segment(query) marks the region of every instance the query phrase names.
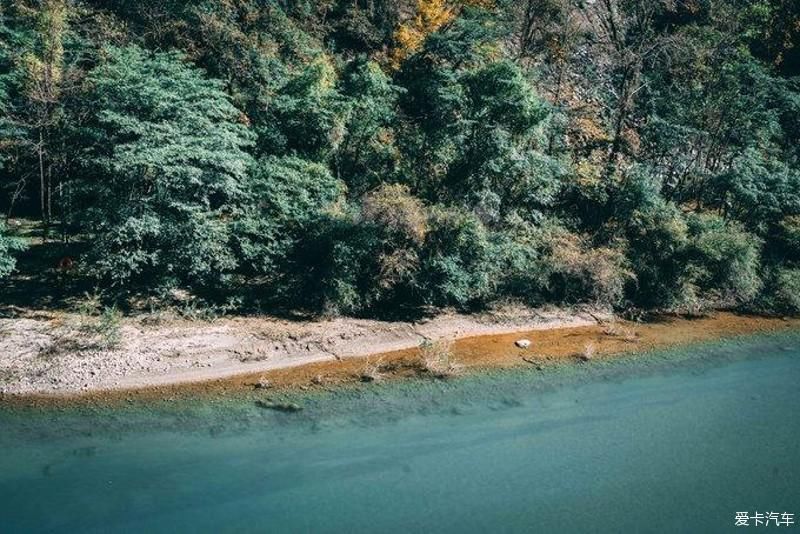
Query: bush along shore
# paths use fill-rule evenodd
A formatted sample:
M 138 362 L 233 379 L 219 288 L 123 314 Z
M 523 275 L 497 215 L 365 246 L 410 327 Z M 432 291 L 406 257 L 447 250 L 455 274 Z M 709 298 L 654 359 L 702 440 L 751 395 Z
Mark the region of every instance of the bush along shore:
M 3 309 L 74 309 L 83 300 L 99 300 L 114 313 L 156 309 L 182 301 L 225 312 L 405 318 L 430 308 L 483 309 L 504 298 L 531 305 L 584 303 L 621 310 L 651 309 L 696 313 L 722 306 L 787 314 L 800 310 L 799 34 L 798 3 L 713 0 L 690 3 L 643 0 L 598 2 L 474 0 L 172 1 L 21 0 L 0 5 L 0 207 L 8 220 L 0 226 L 0 304 Z

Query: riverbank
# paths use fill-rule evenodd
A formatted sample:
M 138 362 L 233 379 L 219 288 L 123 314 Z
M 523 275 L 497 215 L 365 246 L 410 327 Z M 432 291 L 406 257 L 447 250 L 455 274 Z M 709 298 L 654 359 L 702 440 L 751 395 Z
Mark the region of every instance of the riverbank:
M 125 390 L 194 383 L 315 364 L 333 363 L 375 354 L 412 349 L 425 342 L 535 330 L 586 326 L 611 318 L 599 312 L 556 309 L 536 309 L 510 307 L 475 315 L 448 313 L 414 322 L 391 322 L 345 318 L 323 319 L 315 321 L 293 321 L 270 317 L 235 317 L 207 321 L 148 315 L 130 318 L 42 313 L 0 320 L 0 393 L 7 395 L 40 395 L 65 396 L 102 391 Z
M 510 308 L 477 315 L 446 314 L 419 322 L 384 322 L 341 318 L 311 322 L 294 322 L 271 318 L 231 318 L 212 322 L 182 321 L 154 324 L 141 318 L 124 320 L 118 327 L 118 340 L 113 347 L 103 346 L 104 329 L 86 327 L 78 317 L 34 317 L 0 320 L 0 386 L 3 402 L 45 403 L 92 402 L 140 398 L 166 399 L 186 395 L 224 394 L 246 389 L 323 388 L 366 380 L 420 375 L 426 371 L 420 364 L 420 344 L 445 342 L 454 362 L 463 371 L 520 366 L 544 366 L 570 360 L 577 362 L 689 343 L 755 333 L 800 329 L 800 320 L 719 313 L 692 319 L 667 316 L 648 323 L 629 323 L 595 311 L 541 310 Z M 515 343 L 523 338 L 531 342 L 528 348 L 518 348 Z

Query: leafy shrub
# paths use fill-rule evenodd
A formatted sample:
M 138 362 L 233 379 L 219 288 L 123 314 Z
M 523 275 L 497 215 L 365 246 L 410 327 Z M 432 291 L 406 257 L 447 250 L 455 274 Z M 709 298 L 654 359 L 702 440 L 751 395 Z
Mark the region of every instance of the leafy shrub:
M 385 185 L 365 196 L 359 208 L 353 207 L 347 212 L 329 216 L 316 224 L 309 239 L 305 239 L 294 265 L 306 274 L 306 296 L 315 295 L 316 306 L 329 312 L 359 313 L 370 308 L 398 300 L 408 304 L 413 302 L 413 293 L 420 264 L 419 251 L 428 233 L 427 211 L 422 202 L 410 194 L 408 188 L 398 185 Z
M 778 226 L 777 238 L 775 244 L 779 251 L 780 255 L 795 261 L 800 260 L 800 215 L 785 216 Z
M 537 226 L 517 219 L 507 230 L 495 234 L 496 248 L 492 255 L 503 266 L 497 270 L 503 281 L 501 293 L 524 298 L 533 304 L 545 301 L 578 302 L 591 302 L 598 305 L 612 307 L 621 304 L 624 298 L 625 284 L 633 277 L 622 247 L 593 247 L 588 238 L 572 232 L 556 221 L 548 220 Z
M 498 283 L 497 260 L 493 256 L 489 233 L 475 216 L 467 212 L 451 208 L 434 207 L 426 221 L 424 206 L 401 186 L 387 186 L 365 198 L 360 217 L 353 213 L 331 216 L 317 224 L 303 244 L 293 262 L 304 281 L 300 283 L 305 302 L 315 302 L 314 306 L 329 312 L 359 313 L 368 309 L 395 303 L 402 305 L 424 304 L 465 307 L 484 302 L 493 297 Z
M 344 194 L 344 185 L 332 176 L 326 166 L 293 156 L 280 157 L 266 157 L 259 160 L 253 168 L 249 183 L 249 189 L 240 214 L 233 223 L 233 243 L 245 272 L 274 277 L 284 268 L 286 259 L 306 231 L 328 212 Z
M 390 79 L 377 64 L 360 57 L 348 63 L 342 76 L 340 91 L 345 107 L 342 141 L 337 148 L 334 163 L 337 175 L 345 181 L 353 194 L 360 195 L 384 182 L 391 181 L 399 165 L 400 152 L 395 142 L 395 126 L 397 122 L 397 96 L 400 89 L 392 84 Z
M 757 236 L 745 231 L 741 225 L 716 215 L 706 214 L 683 215 L 676 206 L 662 201 L 656 201 L 634 210 L 627 222 L 626 235 L 629 245 L 629 253 L 637 281 L 631 295 L 633 301 L 645 307 L 659 307 L 677 311 L 696 312 L 708 306 L 741 304 L 752 302 L 763 286 L 759 275 L 761 241 Z
M 461 135 L 465 142 L 455 145 L 455 155 L 448 170 L 445 184 L 448 195 L 471 206 L 481 206 L 487 220 L 496 220 L 515 209 L 528 212 L 534 212 L 552 204 L 561 184 L 564 173 L 560 163 L 531 149 L 536 127 L 547 115 L 545 106 L 519 67 L 510 61 L 499 61 L 466 73 L 460 78 L 462 100 L 460 114 L 454 126 L 464 129 Z
M 613 184 L 611 197 L 613 218 L 609 228 L 623 228 L 630 262 L 637 282 L 630 285 L 629 296 L 632 302 L 643 307 L 652 307 L 695 313 L 709 306 L 742 304 L 754 301 L 762 287 L 759 274 L 762 242 L 759 237 L 744 230 L 742 225 L 717 215 L 697 213 L 686 216 L 676 205 L 661 197 L 661 182 L 647 166 L 635 166 Z
M 290 296 L 289 300 L 298 305 L 328 314 L 357 314 L 373 306 L 379 297 L 376 275 L 379 271 L 379 260 L 381 248 L 381 234 L 374 225 L 360 224 L 352 212 L 322 217 L 309 231 L 292 255 L 287 269 L 285 287 Z
M 800 313 L 800 269 L 784 267 L 778 269 L 775 274 L 774 287 L 774 307 L 779 311 L 794 313 Z
M 436 206 L 431 210 L 430 227 L 423 247 L 418 285 L 427 303 L 438 306 L 456 305 L 462 307 L 486 301 L 493 296 L 498 280 L 496 269 L 497 265 L 491 255 L 492 249 L 487 231 L 475 215 L 458 209 Z
M 505 228 L 491 233 L 489 236 L 491 249 L 488 254 L 494 264 L 493 269 L 497 274 L 496 282 L 498 286 L 497 295 L 518 298 L 532 304 L 537 304 L 544 301 L 549 291 L 550 273 L 542 246 L 542 233 L 540 228 L 515 216 L 510 220 Z
M 16 265 L 16 260 L 14 257 L 14 253 L 22 251 L 26 248 L 25 244 L 22 240 L 7 235 L 5 225 L 0 221 L 0 279 L 9 275 L 14 269 Z
M 708 192 L 709 202 L 724 209 L 727 215 L 748 224 L 748 228 L 757 229 L 763 234 L 771 225 L 779 223 L 784 216 L 800 214 L 800 172 L 777 160 L 766 158 L 761 151 L 751 149 L 743 152 L 733 163 L 730 170 L 715 177 Z
M 315 161 L 323 160 L 337 148 L 341 141 L 341 132 L 344 120 L 344 110 L 336 88 L 337 77 L 331 58 L 323 53 L 318 53 L 315 60 L 305 65 L 289 78 L 276 92 L 260 118 L 260 123 L 256 128 L 259 138 L 259 153 L 281 155 L 289 153 L 295 153 L 302 157 Z
M 688 253 L 693 269 L 694 282 L 703 293 L 705 299 L 716 304 L 729 305 L 751 302 L 757 295 L 763 286 L 759 275 L 761 239 L 745 231 L 739 223 L 727 222 L 719 216 L 711 215 L 696 215 L 688 218 L 690 241 Z
M 632 269 L 636 277 L 636 284 L 631 288 L 630 297 L 633 302 L 644 307 L 657 307 L 675 309 L 693 307 L 696 296 L 687 267 L 686 250 L 689 243 L 688 226 L 680 210 L 672 204 L 662 201 L 657 202 L 634 209 L 626 223 L 626 236 Z

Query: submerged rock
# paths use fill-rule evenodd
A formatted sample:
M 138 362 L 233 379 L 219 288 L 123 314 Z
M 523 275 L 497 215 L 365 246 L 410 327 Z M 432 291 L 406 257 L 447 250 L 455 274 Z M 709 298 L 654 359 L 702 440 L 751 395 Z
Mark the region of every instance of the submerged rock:
M 293 403 L 278 403 L 266 401 L 257 400 L 255 403 L 257 407 L 264 409 L 268 409 L 288 413 L 293 413 L 301 411 L 303 409 L 300 405 Z

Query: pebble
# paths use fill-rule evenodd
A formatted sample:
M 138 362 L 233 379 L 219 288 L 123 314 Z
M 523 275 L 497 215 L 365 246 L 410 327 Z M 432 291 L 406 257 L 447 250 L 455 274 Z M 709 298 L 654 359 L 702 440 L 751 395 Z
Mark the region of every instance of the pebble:
M 527 339 L 520 339 L 515 342 L 515 345 L 520 348 L 525 349 L 529 348 L 531 345 L 531 341 Z

